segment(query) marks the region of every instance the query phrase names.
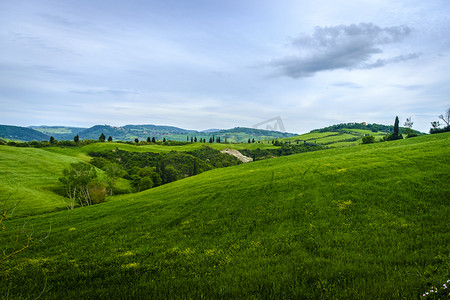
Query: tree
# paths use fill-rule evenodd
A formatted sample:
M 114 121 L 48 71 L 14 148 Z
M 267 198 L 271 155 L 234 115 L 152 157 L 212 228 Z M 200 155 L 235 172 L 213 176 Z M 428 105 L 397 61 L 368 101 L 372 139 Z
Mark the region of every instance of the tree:
M 100 135 L 98 140 L 101 142 L 105 142 L 106 137 L 105 137 L 104 133 L 100 133 L 102 134 Z
M 87 186 L 87 190 L 88 189 L 91 201 L 91 204 L 96 204 L 100 203 L 104 201 L 107 193 L 106 188 L 106 184 L 102 182 L 97 179 L 93 179 Z
M 112 142 L 113 140 L 112 136 L 109 136 L 108 138 L 108 142 Z
M 164 144 L 166 142 L 166 138 L 164 136 L 163 140 Z
M 445 126 L 450 126 L 450 109 L 449 107 L 444 115 L 439 115 L 439 119 L 440 119 L 447 125 Z
M 152 137 L 152 143 L 156 143 L 156 138 L 154 137 Z
M 440 124 L 439 121 L 437 121 L 431 122 L 432 127 L 430 130 L 430 134 L 448 132 L 450 132 L 450 109 L 449 107 L 444 115 L 439 115 L 439 119 L 441 119 L 444 123 L 445 124 Z M 442 128 L 438 128 L 442 125 L 444 125 L 444 127 Z
M 387 140 L 394 140 L 401 139 L 404 137 L 400 134 L 399 133 L 399 120 L 398 116 L 396 116 L 394 124 L 394 128 L 393 133 L 387 136 L 386 139 Z
M 51 143 L 49 144 L 54 144 L 55 142 L 55 140 L 53 136 L 50 136 L 49 142 Z
M 192 174 L 193 172 L 193 175 L 197 175 L 198 173 L 198 164 L 197 160 L 194 160 L 193 170 Z
M 407 133 L 407 138 L 413 137 L 417 136 L 412 129 L 413 123 L 411 117 L 410 117 L 408 118 L 407 118 L 404 124 L 406 133 Z
M 77 143 L 79 142 L 79 135 L 78 134 L 74 136 L 74 142 Z
M 69 168 L 63 169 L 63 176 L 58 179 L 64 187 L 66 194 L 69 199 L 69 203 L 67 205 L 68 209 L 73 209 L 78 201 L 81 206 L 92 205 L 90 193 L 88 186 L 97 176 L 97 174 L 93 166 L 89 164 L 82 162 L 77 163 L 72 163 Z
M 138 138 L 134 138 L 136 139 L 134 140 L 136 144 L 139 143 L 139 139 Z
M 195 137 L 194 140 L 194 142 L 197 142 L 197 137 Z
M 375 143 L 375 137 L 370 135 L 368 136 L 364 136 L 362 139 L 362 143 L 365 144 Z
M 432 123 L 431 121 L 432 129 L 436 129 L 439 128 L 440 124 L 439 121 L 433 121 Z
M 165 169 L 165 182 L 168 183 L 178 180 L 179 175 L 177 170 L 172 166 L 167 166 Z
M 107 182 L 110 195 L 113 195 L 114 184 L 118 178 L 122 177 L 125 173 L 123 169 L 119 164 L 115 163 L 108 163 L 105 167 L 104 169 L 107 176 Z
M 250 137 L 248 140 L 248 143 L 251 143 Z
M 396 116 L 394 124 L 394 133 L 393 131 L 394 137 L 398 137 L 399 133 L 399 120 L 398 116 Z

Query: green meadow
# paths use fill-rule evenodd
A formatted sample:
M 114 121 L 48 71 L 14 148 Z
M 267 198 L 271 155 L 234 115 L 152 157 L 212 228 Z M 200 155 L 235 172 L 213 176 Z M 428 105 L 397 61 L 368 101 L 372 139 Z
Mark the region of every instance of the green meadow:
M 344 128 L 339 130 L 322 132 L 315 131 L 293 137 L 278 139 L 278 141 L 283 142 L 289 142 L 293 143 L 298 142 L 315 143 L 325 145 L 332 148 L 336 147 L 340 147 L 353 146 L 361 144 L 362 138 L 366 135 L 371 135 L 375 137 L 376 141 L 380 141 L 386 134 L 386 133 L 380 131 L 374 132 L 370 130 L 364 129 L 356 129 Z
M 87 152 L 119 147 L 123 151 L 170 151 L 177 147 L 192 150 L 199 145 L 173 146 L 138 146 L 108 143 L 99 143 L 77 148 L 49 148 L 41 149 L 0 146 L 0 191 L 3 198 L 10 193 L 13 200 L 20 202 L 15 214 L 1 224 L 6 228 L 0 231 L 0 253 L 11 253 L 27 243 L 23 233 L 18 240 L 15 233 L 19 229 L 32 235 L 39 243 L 0 263 L 0 297 L 7 299 L 82 299 L 86 298 L 99 299 L 123 298 L 130 299 L 230 299 L 418 299 L 426 291 L 450 278 L 450 184 L 450 132 L 388 142 L 329 149 L 258 161 L 231 167 L 212 170 L 142 192 L 109 197 L 104 203 L 66 211 L 62 197 L 54 193 L 63 169 L 73 162 L 89 159 Z M 236 144 L 234 149 L 255 149 L 262 144 Z M 311 133 L 308 139 L 325 138 L 336 141 L 334 136 Z M 213 147 L 230 147 L 213 143 Z

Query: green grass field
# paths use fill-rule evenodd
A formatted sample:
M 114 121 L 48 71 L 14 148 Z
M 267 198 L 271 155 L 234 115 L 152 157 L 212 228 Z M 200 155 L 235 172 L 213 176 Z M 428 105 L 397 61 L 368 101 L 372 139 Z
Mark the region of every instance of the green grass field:
M 62 176 L 62 170 L 71 163 L 77 162 L 77 159 L 69 156 L 51 153 L 41 149 L 29 148 L 20 148 L 5 146 L 0 146 L 0 194 L 5 198 L 10 197 L 11 202 L 21 201 L 15 212 L 15 216 L 33 215 L 61 209 L 65 209 L 64 198 L 54 193 L 56 187 L 58 182 L 58 177 Z
M 326 145 L 333 148 L 352 146 L 358 145 L 362 143 L 362 137 L 365 135 L 373 135 L 378 142 L 387 134 L 382 132 L 372 132 L 371 130 L 357 129 L 342 129 L 341 132 L 334 132 L 330 131 L 326 132 L 312 132 L 293 137 L 281 139 L 277 139 L 281 142 L 296 142 L 298 141 L 303 142 L 314 143 Z
M 32 200 L 31 194 L 21 193 L 23 210 L 37 212 L 27 218 L 24 213 L 4 223 L 6 230 L 0 231 L 3 251 L 11 251 L 15 240 L 10 231 L 23 226 L 37 238 L 48 236 L 43 242 L 0 264 L 0 296 L 6 298 L 35 298 L 40 295 L 46 299 L 81 298 L 142 298 L 159 299 L 201 298 L 372 299 L 417 299 L 422 293 L 450 276 L 449 194 L 450 190 L 450 134 L 437 134 L 403 140 L 310 152 L 214 170 L 139 193 L 110 197 L 106 203 L 76 209 L 53 212 L 48 199 Z M 14 183 L 4 183 L 5 177 L 18 177 L 22 183 L 35 180 L 30 190 L 44 192 L 65 165 L 77 159 L 77 154 L 64 155 L 47 150 L 15 148 L 0 145 L 2 189 Z M 42 156 L 35 169 L 31 161 L 37 159 Z M 43 209 L 35 204 L 42 202 Z

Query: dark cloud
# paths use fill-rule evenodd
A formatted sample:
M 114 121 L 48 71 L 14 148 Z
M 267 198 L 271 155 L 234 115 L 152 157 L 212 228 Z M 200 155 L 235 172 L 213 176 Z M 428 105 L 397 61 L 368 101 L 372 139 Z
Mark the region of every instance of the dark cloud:
M 401 41 L 410 34 L 411 28 L 404 26 L 398 26 L 382 28 L 370 23 L 361 23 L 357 25 L 353 24 L 348 26 L 344 25 L 327 27 L 316 27 L 312 35 L 305 35 L 295 39 L 292 42 L 292 46 L 298 51 L 298 55 L 277 59 L 272 61 L 271 66 L 278 70 L 280 74 L 294 78 L 313 76 L 315 73 L 328 70 L 343 69 L 367 69 L 379 67 L 392 63 L 400 62 L 418 57 L 417 53 L 402 55 L 386 59 L 379 59 L 373 62 L 371 60 L 374 55 L 383 53 L 383 46 L 387 44 L 397 43 Z

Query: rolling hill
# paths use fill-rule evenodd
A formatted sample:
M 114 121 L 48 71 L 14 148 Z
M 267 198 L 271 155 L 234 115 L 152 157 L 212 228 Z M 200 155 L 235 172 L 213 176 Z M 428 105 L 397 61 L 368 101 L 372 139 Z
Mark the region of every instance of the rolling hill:
M 36 215 L 26 218 L 20 214 L 4 223 L 6 229 L 0 232 L 3 250 L 13 250 L 16 239 L 7 234 L 16 228 L 32 231 L 35 238 L 48 236 L 41 243 L 0 264 L 2 297 L 19 298 L 40 295 L 47 299 L 76 298 L 242 298 L 383 299 L 416 298 L 431 287 L 447 279 L 450 265 L 450 238 L 448 234 L 450 220 L 449 197 L 450 133 L 382 143 L 324 150 L 265 160 L 237 166 L 213 170 L 140 193 L 110 197 L 106 203 L 72 210 L 54 211 L 55 207 L 25 209 L 36 210 Z M 24 149 L 0 146 L 0 151 L 9 155 L 11 162 L 0 174 L 2 182 L 12 174 L 23 179 L 16 186 L 26 187 L 28 180 L 35 183 L 30 189 L 47 191 L 52 184 L 40 180 L 39 174 L 59 174 L 65 165 L 77 158 L 39 149 Z M 37 158 L 41 155 L 40 168 L 34 171 L 22 163 L 30 155 Z M 31 196 L 20 204 L 27 206 L 34 200 Z
M 26 141 L 30 141 L 35 140 L 39 141 L 44 140 L 48 140 L 49 137 L 42 133 L 33 129 L 24 127 L 5 125 L 0 125 L 0 138 L 9 139 L 7 140 Z
M 51 136 L 52 136 L 57 140 L 73 140 L 74 136 L 78 134 L 80 132 L 87 129 L 87 128 L 76 127 L 56 126 L 31 126 L 28 128 L 31 128 L 37 131 L 41 132 L 47 136 L 47 140 Z
M 295 136 L 296 134 L 248 128 L 238 127 L 231 129 L 214 131 L 210 130 L 203 132 L 183 129 L 171 126 L 145 125 L 127 125 L 122 127 L 118 127 L 107 125 L 98 125 L 88 128 L 83 128 L 59 126 L 32 126 L 29 128 L 14 126 L 0 125 L 0 138 L 22 141 L 42 141 L 49 140 L 51 135 L 57 140 L 73 140 L 75 135 L 79 135 L 79 138 L 83 140 L 98 140 L 102 132 L 107 138 L 110 136 L 116 141 L 134 141 L 136 138 L 144 142 L 149 137 L 154 137 L 158 140 L 186 141 L 191 138 L 203 139 L 208 140 L 212 137 L 218 138 L 219 136 L 224 141 L 236 143 L 246 142 L 250 139 L 258 140 L 283 138 Z

